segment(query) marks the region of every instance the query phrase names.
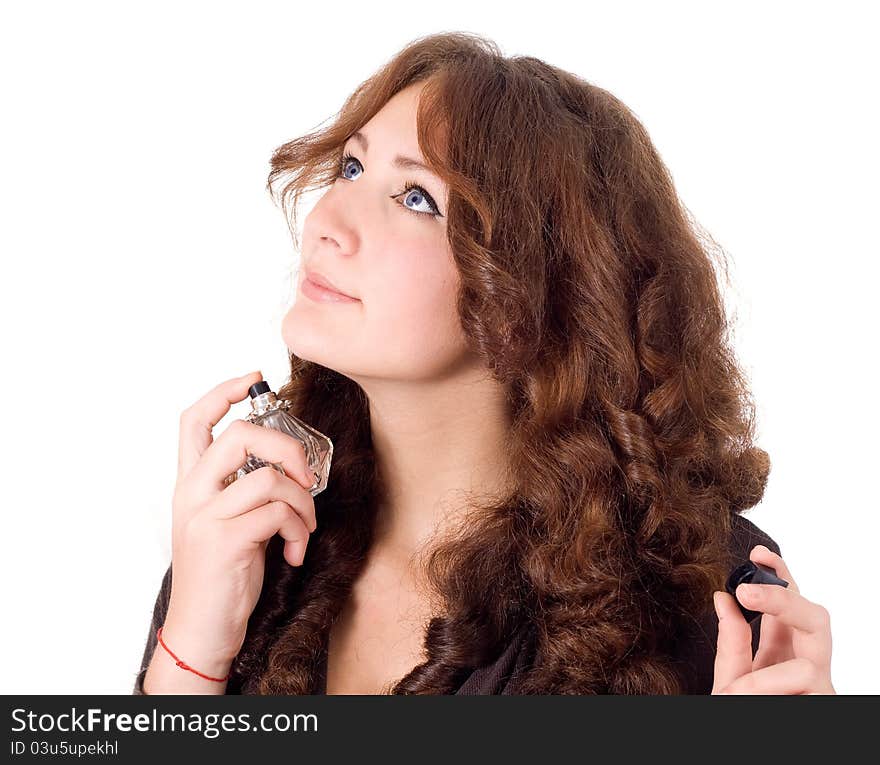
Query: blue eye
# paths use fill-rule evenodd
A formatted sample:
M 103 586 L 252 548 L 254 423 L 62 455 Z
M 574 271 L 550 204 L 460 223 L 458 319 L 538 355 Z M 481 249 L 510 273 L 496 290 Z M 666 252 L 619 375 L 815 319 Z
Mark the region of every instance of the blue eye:
M 418 215 L 427 215 L 431 217 L 442 217 L 432 197 L 420 186 L 413 181 L 405 181 L 404 190 L 391 196 L 393 200 L 405 194 L 404 202 L 400 204 L 406 210 Z M 354 180 L 347 173 L 349 162 L 355 162 L 360 165 L 360 161 L 352 155 L 345 153 L 342 158 L 338 177 L 348 180 Z M 415 206 L 425 202 L 429 205 L 430 210 L 417 210 L 404 204 L 408 198 Z

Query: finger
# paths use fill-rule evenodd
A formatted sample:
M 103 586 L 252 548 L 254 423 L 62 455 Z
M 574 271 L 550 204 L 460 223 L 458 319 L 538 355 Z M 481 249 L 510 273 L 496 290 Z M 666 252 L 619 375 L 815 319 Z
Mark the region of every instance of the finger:
M 803 694 L 820 689 L 825 685 L 821 670 L 812 662 L 804 658 L 796 658 L 756 670 L 740 677 L 719 691 L 719 695 L 735 694 L 740 695 L 769 694 Z
M 277 533 L 285 539 L 284 554 L 286 560 L 294 566 L 301 565 L 309 536 L 309 532 L 301 517 L 288 505 L 281 501 L 273 501 L 250 512 L 232 518 L 227 521 L 234 529 L 234 534 L 255 544 L 263 544 Z
M 753 547 L 750 553 L 750 559 L 754 562 L 763 564 L 773 568 L 778 576 L 789 583 L 788 589 L 792 590 L 795 592 L 800 592 L 799 588 L 792 575 L 782 558 L 764 545 L 758 545 Z
M 762 614 L 760 621 L 760 630 L 757 650 L 753 662 L 753 670 L 792 659 L 795 655 L 792 644 L 793 630 L 770 615 Z
M 212 442 L 212 429 L 228 412 L 231 404 L 242 400 L 246 397 L 248 388 L 262 377 L 261 372 L 257 371 L 241 377 L 231 379 L 215 387 L 181 414 L 178 459 L 178 479 L 186 477 Z
M 774 618 L 765 618 L 761 620 L 759 649 L 752 664 L 755 669 L 774 664 L 793 658 L 794 654 L 792 646 L 792 629 Z M 765 545 L 757 545 L 750 551 L 750 560 L 772 568 L 776 574 L 788 583 L 787 589 L 799 593 L 799 588 L 786 564 L 779 555 L 771 550 Z
M 788 588 L 770 584 L 740 584 L 736 591 L 737 598 L 748 608 L 771 616 L 793 631 L 790 636 L 792 649 L 796 657 L 806 658 L 823 666 L 830 662 L 831 646 L 830 618 L 827 610 L 822 606 L 807 599 L 799 593 Z
M 254 509 L 274 501 L 281 501 L 292 507 L 301 518 L 309 531 L 316 530 L 316 515 L 314 499 L 310 493 L 295 481 L 282 475 L 270 467 L 263 467 L 247 474 L 233 483 L 212 500 L 209 512 L 213 518 L 228 519 L 249 513 Z
M 752 671 L 752 634 L 751 629 L 736 604 L 732 596 L 725 592 L 716 591 L 714 595 L 716 614 L 719 618 L 717 644 L 714 668 L 713 694 L 738 678 Z
M 777 617 L 783 624 L 806 633 L 813 634 L 822 633 L 827 627 L 828 618 L 826 608 L 807 599 L 798 592 L 774 584 L 765 584 L 743 583 L 736 588 L 736 596 L 747 608 Z
M 286 433 L 243 420 L 236 420 L 212 443 L 192 470 L 189 479 L 194 492 L 207 495 L 224 490 L 224 479 L 243 465 L 251 454 L 257 456 L 266 462 L 280 464 L 287 476 L 296 480 L 307 489 L 314 485 L 316 477 L 308 466 L 304 446 L 295 438 Z

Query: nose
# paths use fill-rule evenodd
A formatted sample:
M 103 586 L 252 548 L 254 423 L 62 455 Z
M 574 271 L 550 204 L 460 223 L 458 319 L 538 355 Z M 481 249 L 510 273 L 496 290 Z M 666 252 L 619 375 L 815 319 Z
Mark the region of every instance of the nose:
M 325 221 L 324 229 L 325 233 L 318 236 L 319 245 L 322 249 L 326 249 L 328 255 L 334 251 L 339 255 L 344 255 L 353 253 L 357 246 L 357 237 L 354 231 L 347 223 L 338 220 L 334 222 Z
M 319 200 L 307 216 L 303 230 L 303 241 L 311 241 L 314 250 L 323 251 L 324 257 L 345 256 L 353 256 L 361 246 L 362 226 L 365 221 L 357 218 L 358 212 L 354 209 L 351 199 L 344 199 L 337 187 L 331 187 Z

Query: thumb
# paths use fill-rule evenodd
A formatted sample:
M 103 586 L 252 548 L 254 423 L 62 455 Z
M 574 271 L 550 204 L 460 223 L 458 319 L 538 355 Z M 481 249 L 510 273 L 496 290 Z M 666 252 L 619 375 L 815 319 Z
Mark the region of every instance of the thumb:
M 712 694 L 716 694 L 722 691 L 735 680 L 752 671 L 752 631 L 731 595 L 717 590 L 713 595 L 716 614 L 719 620 L 718 627 L 718 634 Z

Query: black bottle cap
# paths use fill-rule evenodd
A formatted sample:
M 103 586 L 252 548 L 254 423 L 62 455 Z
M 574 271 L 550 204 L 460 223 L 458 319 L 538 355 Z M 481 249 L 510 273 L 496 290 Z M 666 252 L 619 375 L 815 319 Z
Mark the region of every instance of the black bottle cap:
M 744 583 L 771 584 L 788 587 L 789 583 L 776 575 L 776 571 L 771 567 L 751 561 L 747 561 L 733 569 L 729 576 L 725 585 L 725 590 L 733 596 L 740 610 L 747 622 L 751 622 L 763 612 L 749 609 L 743 606 L 736 597 L 736 590 L 737 586 Z
M 250 386 L 248 393 L 251 398 L 255 398 L 264 393 L 271 392 L 271 389 L 269 385 L 264 379 Z

